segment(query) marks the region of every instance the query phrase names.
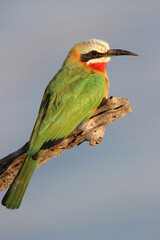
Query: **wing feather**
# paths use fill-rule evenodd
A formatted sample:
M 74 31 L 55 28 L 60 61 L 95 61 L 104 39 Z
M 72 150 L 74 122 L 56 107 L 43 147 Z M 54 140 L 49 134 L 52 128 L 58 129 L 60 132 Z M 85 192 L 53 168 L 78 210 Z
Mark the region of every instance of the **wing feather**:
M 73 82 L 68 81 L 60 88 L 57 87 L 58 81 L 54 81 L 52 80 L 46 89 L 39 112 L 39 114 L 32 133 L 29 146 L 28 154 L 32 155 L 39 151 L 39 150 L 44 143 L 51 140 L 56 140 L 65 137 L 71 133 L 83 120 L 88 118 L 99 105 L 101 102 L 104 95 L 105 89 L 105 79 L 101 76 L 97 74 L 91 74 L 86 76 L 85 73 L 83 77 L 75 77 Z

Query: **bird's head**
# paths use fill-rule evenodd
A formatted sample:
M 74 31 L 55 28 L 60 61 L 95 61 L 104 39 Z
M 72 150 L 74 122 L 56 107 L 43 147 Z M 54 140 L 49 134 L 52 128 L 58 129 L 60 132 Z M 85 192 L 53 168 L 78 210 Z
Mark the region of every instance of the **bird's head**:
M 138 55 L 132 52 L 126 50 L 116 49 L 110 49 L 110 48 L 107 42 L 100 40 L 96 39 L 92 39 L 84 42 L 81 42 L 75 45 L 70 51 L 68 56 L 75 60 L 75 61 L 79 62 L 85 66 L 85 67 L 90 68 L 97 71 L 105 72 L 107 63 L 110 61 L 110 57 L 112 56 L 127 55 L 138 56 Z

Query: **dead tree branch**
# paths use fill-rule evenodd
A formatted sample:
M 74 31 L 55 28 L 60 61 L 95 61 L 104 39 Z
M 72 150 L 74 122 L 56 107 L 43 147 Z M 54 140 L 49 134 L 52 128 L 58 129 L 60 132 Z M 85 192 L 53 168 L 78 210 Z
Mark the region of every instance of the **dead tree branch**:
M 45 153 L 41 159 L 38 168 L 42 164 L 48 161 L 51 157 L 60 155 L 65 149 L 70 149 L 80 144 L 85 141 L 89 141 L 90 145 L 94 146 L 100 144 L 104 135 L 105 129 L 104 127 L 112 123 L 117 119 L 121 118 L 127 114 L 133 112 L 129 104 L 129 100 L 125 98 L 110 97 L 103 106 L 99 107 L 93 117 L 88 120 L 81 126 L 77 128 L 66 138 L 59 142 L 53 145 L 51 144 L 44 149 L 46 149 Z M 0 191 L 4 190 L 10 185 L 17 173 L 20 167 L 26 158 L 26 154 L 28 146 L 28 141 L 25 145 L 18 150 L 12 153 L 0 160 Z

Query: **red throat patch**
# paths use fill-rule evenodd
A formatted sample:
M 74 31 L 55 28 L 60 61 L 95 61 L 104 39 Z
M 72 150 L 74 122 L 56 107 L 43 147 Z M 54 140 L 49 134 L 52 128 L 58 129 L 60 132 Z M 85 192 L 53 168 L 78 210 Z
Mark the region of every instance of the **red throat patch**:
M 106 70 L 107 63 L 105 62 L 99 62 L 95 63 L 90 63 L 89 65 L 92 69 L 97 70 L 103 72 L 107 71 Z

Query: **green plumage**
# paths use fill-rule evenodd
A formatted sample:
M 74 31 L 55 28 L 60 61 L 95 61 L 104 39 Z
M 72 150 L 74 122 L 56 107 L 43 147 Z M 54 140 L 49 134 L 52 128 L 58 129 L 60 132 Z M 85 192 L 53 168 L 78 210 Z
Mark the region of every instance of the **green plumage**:
M 24 163 L 18 173 L 11 185 L 4 197 L 2 201 L 2 204 L 11 209 L 19 208 L 20 205 L 25 192 L 31 178 L 36 168 L 39 161 L 40 160 L 33 160 L 32 157 L 28 156 L 27 157 Z
M 56 140 L 68 136 L 80 123 L 89 118 L 100 104 L 103 98 L 105 90 L 105 79 L 101 75 L 90 72 L 79 63 L 67 58 L 62 67 L 48 85 L 44 93 L 38 116 L 30 138 L 28 151 L 26 160 L 12 184 L 3 199 L 2 204 L 11 209 L 18 208 L 21 202 L 26 189 L 31 178 L 36 168 L 40 158 L 34 161 L 31 157 L 37 153 L 45 142 L 52 140 Z M 44 153 L 41 150 L 41 155 Z

